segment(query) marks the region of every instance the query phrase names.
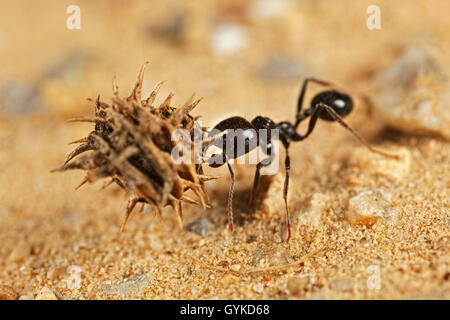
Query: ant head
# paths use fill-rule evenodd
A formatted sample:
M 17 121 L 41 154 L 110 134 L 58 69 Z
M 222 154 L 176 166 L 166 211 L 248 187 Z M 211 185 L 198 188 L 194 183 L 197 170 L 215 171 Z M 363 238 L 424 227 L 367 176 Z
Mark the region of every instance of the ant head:
M 321 102 L 331 107 L 339 116 L 344 117 L 352 111 L 353 107 L 353 102 L 350 96 L 347 95 L 334 90 L 330 90 L 328 91 L 324 91 L 316 95 L 312 100 L 311 104 L 311 108 L 315 108 L 316 105 Z M 322 109 L 319 114 L 319 118 L 328 121 L 335 121 L 328 112 Z

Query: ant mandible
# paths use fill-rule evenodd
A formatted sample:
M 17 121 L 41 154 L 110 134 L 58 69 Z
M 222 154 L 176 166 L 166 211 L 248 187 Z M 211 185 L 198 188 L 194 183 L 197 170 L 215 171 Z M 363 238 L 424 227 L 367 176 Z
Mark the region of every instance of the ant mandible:
M 336 121 L 346 129 L 350 131 L 356 138 L 373 152 L 381 154 L 386 157 L 397 158 L 397 156 L 380 151 L 374 148 L 367 142 L 354 130 L 344 122 L 342 118 L 348 115 L 353 110 L 353 101 L 349 95 L 335 90 L 328 90 L 320 92 L 312 99 L 310 107 L 302 111 L 303 102 L 308 83 L 312 82 L 324 86 L 330 86 L 331 83 L 313 78 L 307 78 L 303 82 L 298 100 L 296 117 L 294 124 L 288 121 L 276 123 L 268 117 L 258 116 L 250 122 L 242 117 L 236 116 L 225 119 L 216 125 L 211 132 L 222 132 L 223 141 L 222 145 L 214 144 L 221 149 L 222 153 L 212 155 L 206 162 L 211 167 L 217 168 L 227 163 L 232 181 L 228 198 L 228 222 L 230 231 L 233 231 L 233 218 L 232 203 L 235 180 L 234 171 L 229 161 L 245 154 L 260 146 L 268 157 L 257 164 L 250 201 L 250 205 L 253 206 L 255 191 L 259 181 L 261 168 L 271 165 L 274 156 L 270 139 L 271 135 L 267 135 L 267 142 L 260 141 L 259 136 L 260 129 L 270 130 L 279 130 L 279 139 L 282 143 L 286 153 L 285 158 L 285 176 L 283 193 L 286 215 L 286 222 L 288 234 L 286 242 L 291 238 L 291 224 L 288 203 L 288 190 L 290 174 L 290 164 L 289 147 L 291 143 L 304 140 L 312 133 L 319 118 L 326 121 Z M 234 141 L 244 139 L 244 148 L 236 149 L 236 143 L 232 143 L 233 150 L 227 150 L 227 143 L 232 141 L 226 138 L 228 130 L 234 130 Z M 301 122 L 310 117 L 307 132 L 303 135 L 298 133 L 297 128 Z

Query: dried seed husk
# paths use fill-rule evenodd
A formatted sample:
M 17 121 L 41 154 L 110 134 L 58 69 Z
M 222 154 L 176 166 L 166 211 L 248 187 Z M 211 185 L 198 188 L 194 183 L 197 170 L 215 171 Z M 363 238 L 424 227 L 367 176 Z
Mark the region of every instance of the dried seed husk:
M 171 138 L 174 130 L 181 129 L 189 130 L 192 146 L 194 141 L 194 118 L 189 114 L 202 99 L 195 99 L 194 95 L 179 108 L 172 107 L 172 93 L 158 106 L 154 105 L 155 98 L 163 82 L 159 83 L 146 99 L 141 99 L 143 76 L 147 62 L 141 69 L 135 86 L 130 96 L 126 98 L 120 98 L 114 75 L 113 82 L 113 96 L 111 104 L 100 101 L 100 96 L 95 101 L 95 116 L 91 118 L 75 118 L 70 121 L 92 122 L 96 125 L 94 129 L 87 137 L 71 142 L 78 145 L 68 156 L 63 166 L 53 171 L 63 171 L 77 169 L 86 170 L 86 176 L 78 187 L 105 178 L 111 178 L 104 186 L 115 183 L 127 192 L 128 203 L 121 231 L 125 225 L 127 219 L 138 202 L 148 203 L 160 215 L 162 207 L 170 205 L 177 214 L 182 227 L 182 201 L 208 207 L 209 199 L 204 182 L 218 177 L 204 175 L 201 164 L 187 163 L 176 164 L 171 158 L 171 152 L 176 143 Z M 197 200 L 185 195 L 186 190 L 192 190 Z

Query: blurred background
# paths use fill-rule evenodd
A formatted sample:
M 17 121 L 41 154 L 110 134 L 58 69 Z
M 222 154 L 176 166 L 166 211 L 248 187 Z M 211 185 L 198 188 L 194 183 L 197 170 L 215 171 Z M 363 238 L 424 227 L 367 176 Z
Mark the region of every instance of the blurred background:
M 388 64 L 405 45 L 417 42 L 438 43 L 448 50 L 450 22 L 447 18 L 450 6 L 447 1 L 411 1 L 407 3 L 388 1 L 355 1 L 285 0 L 175 1 L 47 1 L 37 2 L 8 0 L 3 2 L 0 17 L 0 114 L 5 117 L 26 115 L 36 112 L 52 117 L 64 118 L 93 112 L 86 97 L 95 98 L 99 93 L 105 100 L 111 97 L 111 77 L 116 72 L 122 95 L 129 94 L 140 66 L 146 61 L 150 61 L 144 84 L 144 93 L 163 80 L 168 80 L 162 89 L 161 99 L 171 91 L 175 93 L 175 103 L 182 103 L 194 92 L 205 99 L 196 111 L 204 116 L 205 122 L 214 122 L 232 114 L 239 114 L 250 118 L 258 113 L 267 114 L 277 119 L 292 119 L 301 80 L 306 76 L 315 76 L 329 80 L 356 91 L 364 88 L 364 83 L 375 70 Z M 379 5 L 381 12 L 381 30 L 369 30 L 366 24 L 370 14 L 365 12 L 371 4 Z M 69 30 L 66 25 L 72 14 L 65 12 L 71 4 L 80 7 L 80 29 Z

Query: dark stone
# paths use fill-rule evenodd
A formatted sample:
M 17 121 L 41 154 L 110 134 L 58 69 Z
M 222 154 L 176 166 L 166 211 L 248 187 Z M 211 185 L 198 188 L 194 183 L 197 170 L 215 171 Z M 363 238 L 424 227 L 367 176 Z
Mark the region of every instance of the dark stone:
M 10 116 L 19 116 L 41 110 L 43 107 L 43 101 L 37 89 L 29 84 L 16 80 L 10 80 L 2 85 L 0 88 L 0 112 Z

